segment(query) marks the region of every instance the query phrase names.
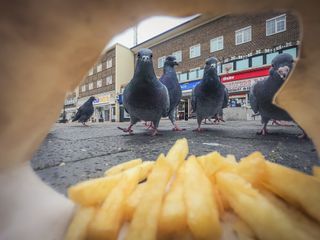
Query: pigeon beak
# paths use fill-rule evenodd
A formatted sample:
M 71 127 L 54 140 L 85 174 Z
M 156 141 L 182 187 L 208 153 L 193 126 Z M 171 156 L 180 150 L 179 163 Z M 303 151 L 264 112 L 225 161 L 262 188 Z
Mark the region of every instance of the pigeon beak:
M 290 68 L 287 66 L 282 66 L 284 67 L 279 67 L 277 71 L 277 72 L 284 81 L 288 76 L 290 71 Z
M 141 58 L 143 62 L 149 62 L 150 60 L 149 56 L 142 56 Z
M 177 66 L 180 64 L 176 61 L 174 61 L 174 65 L 178 65 Z

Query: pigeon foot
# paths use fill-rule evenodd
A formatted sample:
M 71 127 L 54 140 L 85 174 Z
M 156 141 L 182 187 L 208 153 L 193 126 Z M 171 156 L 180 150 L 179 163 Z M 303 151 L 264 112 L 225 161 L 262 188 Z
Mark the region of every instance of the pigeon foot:
M 193 130 L 195 132 L 201 132 L 208 131 L 206 129 L 198 128 Z
M 268 135 L 268 133 L 266 129 L 262 129 L 261 131 L 256 133 L 258 135 L 264 136 Z
M 116 127 L 119 129 L 123 131 L 123 132 L 127 132 L 131 135 L 133 135 L 133 130 L 130 128 L 126 128 Z

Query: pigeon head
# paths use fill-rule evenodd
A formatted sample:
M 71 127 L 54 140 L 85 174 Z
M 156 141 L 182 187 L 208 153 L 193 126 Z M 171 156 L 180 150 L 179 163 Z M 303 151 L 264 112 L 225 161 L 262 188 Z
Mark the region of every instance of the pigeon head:
M 138 63 L 147 64 L 152 63 L 152 51 L 150 49 L 142 48 L 144 49 L 140 49 L 137 55 L 137 59 Z
M 173 67 L 176 65 L 179 65 L 177 61 L 175 56 L 170 55 L 166 57 L 165 61 L 164 66 L 168 66 Z
M 92 102 L 96 100 L 97 99 L 93 96 L 92 96 L 87 100 L 91 102 Z
M 270 69 L 270 73 L 271 75 L 275 74 L 283 80 L 286 80 L 291 71 L 293 67 L 294 60 L 292 56 L 291 55 L 286 53 L 284 53 L 277 55 L 272 61 L 272 68 Z
M 213 75 L 217 74 L 217 72 L 218 60 L 214 57 L 210 57 L 212 58 L 208 58 L 205 63 L 204 73 L 208 75 Z

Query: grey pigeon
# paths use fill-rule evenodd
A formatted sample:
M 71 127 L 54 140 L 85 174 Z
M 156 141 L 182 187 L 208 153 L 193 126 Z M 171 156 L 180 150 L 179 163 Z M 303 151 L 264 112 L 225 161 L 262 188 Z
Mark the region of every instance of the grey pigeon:
M 179 131 L 184 130 L 186 129 L 182 129 L 177 126 L 175 116 L 176 118 L 176 113 L 177 107 L 180 102 L 182 94 L 181 88 L 174 67 L 176 65 L 178 65 L 175 56 L 167 56 L 165 61 L 163 71 L 163 75 L 159 78 L 160 82 L 166 86 L 169 94 L 170 104 L 168 115 L 169 118 L 174 126 L 173 131 Z
M 158 132 L 157 130 L 161 117 L 167 115 L 170 106 L 168 90 L 160 81 L 158 81 L 154 72 L 152 58 L 152 51 L 149 49 L 141 49 L 137 55 L 137 60 L 134 75 L 133 77 L 126 87 L 123 94 L 123 102 L 125 110 L 130 114 L 130 126 L 126 129 L 118 128 L 126 132 L 132 133 L 132 126 L 141 120 L 147 121 L 151 121 L 153 125 L 153 131 L 152 135 L 156 135 Z
M 291 55 L 286 53 L 283 53 L 276 56 L 272 61 L 272 65 L 269 71 L 269 76 L 265 79 L 258 82 L 251 87 L 250 92 L 249 98 L 252 109 L 256 115 L 260 114 L 263 127 L 261 131 L 256 134 L 262 135 L 266 135 L 268 133 L 266 127 L 270 119 L 277 120 L 292 121 L 291 116 L 284 110 L 276 106 L 272 103 L 274 95 L 280 88 L 290 73 L 292 69 L 294 61 Z
M 199 84 L 193 89 L 192 94 L 192 101 L 191 101 L 193 112 L 195 112 L 197 117 L 198 128 L 195 130 L 199 132 L 203 130 L 200 128 L 202 120 L 208 118 L 213 117 L 220 112 L 223 106 L 225 99 L 226 95 L 225 87 L 220 81 L 217 72 L 217 66 L 218 60 L 213 57 L 206 60 L 206 65 L 205 65 L 203 78 Z
M 73 122 L 77 121 L 82 123 L 82 124 L 86 126 L 85 122 L 86 123 L 89 120 L 92 115 L 94 111 L 93 102 L 95 99 L 95 97 L 91 96 L 78 110 L 72 121 Z

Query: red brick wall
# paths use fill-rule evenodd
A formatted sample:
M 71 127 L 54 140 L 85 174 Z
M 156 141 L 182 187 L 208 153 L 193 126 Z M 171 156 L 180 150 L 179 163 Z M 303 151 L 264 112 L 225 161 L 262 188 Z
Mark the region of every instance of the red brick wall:
M 89 76 L 87 76 L 80 86 L 79 91 L 79 98 L 90 96 L 106 92 L 115 90 L 115 67 L 116 69 L 115 62 L 115 48 L 114 48 L 104 54 L 103 55 L 99 61 L 94 65 L 93 70 L 93 75 Z M 112 75 L 112 84 L 110 85 L 106 85 L 106 77 Z M 106 61 L 111 58 L 112 58 L 112 67 L 108 69 L 107 69 L 106 65 Z M 102 64 L 102 71 L 98 73 L 97 72 L 97 67 L 101 62 Z M 97 80 L 99 80 L 102 79 L 102 87 L 98 88 L 97 87 Z M 92 82 L 93 84 L 93 88 L 92 90 L 88 90 L 88 84 Z M 81 89 L 84 84 L 86 84 L 86 91 L 82 93 L 82 89 Z
M 163 70 L 158 68 L 158 59 L 159 57 L 168 55 L 176 51 L 182 50 L 182 63 L 176 68 L 177 72 L 185 72 L 197 67 L 203 67 L 205 61 L 208 57 L 215 56 L 221 61 L 225 58 L 247 54 L 258 49 L 272 48 L 284 43 L 299 40 L 299 25 L 298 18 L 289 12 L 279 11 L 274 11 L 272 12 L 268 12 L 246 15 L 231 15 L 225 16 L 164 42 L 152 47 L 154 68 L 157 76 L 161 76 Z M 283 14 L 286 13 L 286 31 L 284 32 L 269 36 L 266 36 L 266 20 Z M 252 38 L 251 42 L 246 43 L 239 45 L 235 45 L 235 31 L 248 26 L 252 26 Z M 224 49 L 216 52 L 210 53 L 210 39 L 224 35 Z M 189 56 L 189 47 L 201 43 L 201 56 L 196 58 L 190 59 Z

